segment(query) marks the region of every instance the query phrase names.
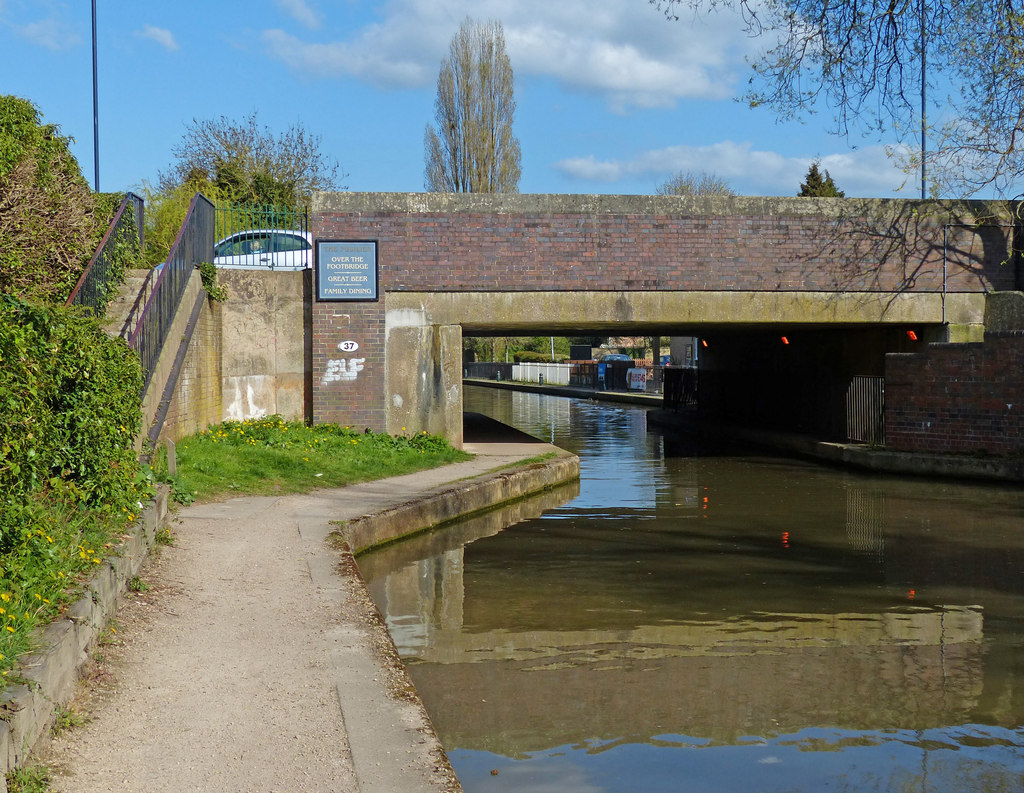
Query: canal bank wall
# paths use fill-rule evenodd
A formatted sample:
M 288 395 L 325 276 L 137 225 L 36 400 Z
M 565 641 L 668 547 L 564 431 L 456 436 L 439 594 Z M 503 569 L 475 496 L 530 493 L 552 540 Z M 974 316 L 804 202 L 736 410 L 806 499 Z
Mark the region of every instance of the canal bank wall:
M 176 544 L 159 555 L 159 566 L 170 582 L 165 601 L 143 631 L 118 630 L 130 662 L 119 668 L 114 693 L 99 706 L 90 723 L 65 735 L 57 760 L 72 776 L 58 781 L 55 790 L 100 791 L 128 780 L 133 790 L 224 789 L 213 777 L 245 755 L 252 785 L 234 778 L 232 789 L 259 789 L 285 769 L 297 779 L 308 777 L 311 736 L 288 720 L 296 716 L 294 704 L 309 696 L 309 683 L 300 673 L 293 698 L 286 688 L 296 669 L 323 669 L 336 696 L 334 723 L 322 732 L 336 742 L 331 762 L 348 765 L 322 789 L 357 789 L 365 793 L 461 791 L 355 564 L 350 545 L 362 549 L 544 491 L 579 477 L 578 457 L 482 417 L 466 417 L 474 436 L 465 444 L 475 459 L 400 477 L 300 496 L 243 498 L 181 509 L 175 518 Z M 0 694 L 0 793 L 7 793 L 6 773 L 55 750 L 48 733 L 58 711 L 72 700 L 83 667 L 153 546 L 156 533 L 171 521 L 163 491 L 117 554 L 107 562 L 66 617 L 39 634 L 40 648 L 17 669 L 20 681 Z M 277 636 L 282 629 L 299 630 L 285 646 L 309 656 L 268 673 L 268 652 L 244 647 L 246 640 Z M 251 703 L 231 692 L 254 683 L 286 704 L 280 714 L 256 695 Z M 310 616 L 321 612 L 335 617 L 306 636 Z M 252 711 L 235 716 L 233 731 L 214 728 L 243 704 Z M 249 601 L 276 604 L 274 609 L 246 609 Z M 183 777 L 170 779 L 159 769 L 182 768 Z M 179 615 L 188 613 L 188 623 L 209 630 L 183 629 Z M 214 661 L 226 653 L 236 656 L 237 666 Z M 282 603 L 295 599 L 294 613 L 284 617 Z M 302 745 L 294 757 L 287 748 L 297 739 Z M 236 734 L 243 728 L 256 732 L 247 739 Z M 327 636 L 327 660 L 318 655 Z
M 890 474 L 907 475 L 1001 482 L 1024 482 L 1024 458 L 894 451 L 862 444 L 829 442 L 795 434 L 703 421 L 699 421 L 694 412 L 663 410 L 661 396 L 607 391 L 593 391 L 582 388 L 466 379 L 465 384 L 485 387 L 637 405 L 649 406 L 648 421 L 657 426 L 691 434 L 695 433 L 717 438 L 727 438 L 831 464 Z

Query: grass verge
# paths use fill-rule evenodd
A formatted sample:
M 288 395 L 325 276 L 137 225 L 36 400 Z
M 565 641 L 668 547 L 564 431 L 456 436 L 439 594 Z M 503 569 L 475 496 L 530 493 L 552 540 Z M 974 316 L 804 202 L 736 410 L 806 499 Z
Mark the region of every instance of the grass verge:
M 182 440 L 176 445 L 177 473 L 173 476 L 168 475 L 166 456 L 162 453 L 156 461 L 156 478 L 171 483 L 173 498 L 180 503 L 212 500 L 225 495 L 253 494 L 258 495 L 304 492 L 321 487 L 335 487 L 398 475 L 472 458 L 469 454 L 453 448 L 445 439 L 427 434 L 394 436 L 382 433 L 360 432 L 333 424 L 308 425 L 272 416 L 242 421 L 229 421 Z
M 61 492 L 66 486 L 56 481 L 51 488 L 16 506 L 20 523 L 17 537 L 4 537 L 0 547 L 0 688 L 10 678 L 16 659 L 33 649 L 33 630 L 50 621 L 79 596 L 93 569 L 117 547 L 126 526 L 136 519 L 137 515 L 125 508 L 117 512 L 109 508 L 89 508 L 76 503 L 74 497 Z M 148 498 L 148 490 L 139 487 L 140 498 Z

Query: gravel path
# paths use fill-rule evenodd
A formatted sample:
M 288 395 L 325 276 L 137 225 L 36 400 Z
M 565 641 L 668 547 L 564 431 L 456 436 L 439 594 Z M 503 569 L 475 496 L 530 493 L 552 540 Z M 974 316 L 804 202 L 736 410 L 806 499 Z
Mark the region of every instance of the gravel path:
M 60 793 L 159 793 L 452 790 L 453 778 L 418 703 L 399 702 L 388 696 L 390 682 L 386 658 L 389 645 L 354 571 L 338 567 L 342 555 L 327 545 L 328 522 L 316 514 L 335 511 L 328 498 L 292 496 L 278 499 L 252 498 L 184 509 L 173 527 L 175 546 L 161 548 L 139 576 L 147 588 L 128 599 L 100 652 L 106 658 L 87 675 L 79 706 L 90 721 L 52 741 L 45 759 L 60 771 L 52 788 Z M 356 773 L 347 727 L 359 731 L 357 739 L 371 746 L 367 764 Z M 349 712 L 342 706 L 357 699 Z

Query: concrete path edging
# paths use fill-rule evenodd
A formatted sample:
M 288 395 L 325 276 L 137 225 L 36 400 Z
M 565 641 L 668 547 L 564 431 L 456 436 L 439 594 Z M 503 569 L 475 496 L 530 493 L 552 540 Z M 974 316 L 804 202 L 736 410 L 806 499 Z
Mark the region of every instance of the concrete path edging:
M 563 451 L 556 457 L 513 469 L 496 471 L 446 487 L 415 500 L 346 521 L 338 531 L 354 556 L 374 547 L 402 539 L 440 526 L 448 522 L 470 516 L 546 490 L 579 477 L 579 459 Z
M 169 488 L 161 485 L 128 533 L 117 553 L 101 564 L 79 600 L 70 606 L 64 618 L 55 621 L 40 629 L 36 635 L 37 651 L 21 659 L 18 665 L 19 676 L 26 682 L 8 685 L 0 693 L 0 793 L 7 793 L 6 775 L 23 765 L 31 749 L 53 724 L 57 708 L 69 702 L 73 694 L 80 667 L 86 661 L 88 649 L 94 645 L 100 633 L 116 610 L 132 577 L 136 575 L 155 543 L 157 534 L 167 521 Z

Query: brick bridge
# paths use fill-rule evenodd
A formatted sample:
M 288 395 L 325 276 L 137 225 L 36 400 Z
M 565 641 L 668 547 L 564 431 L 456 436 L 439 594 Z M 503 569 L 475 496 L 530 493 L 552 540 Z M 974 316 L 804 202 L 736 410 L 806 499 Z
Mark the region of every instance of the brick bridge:
M 461 442 L 461 352 L 463 335 L 697 334 L 711 342 L 702 364 L 702 383 L 722 394 L 775 391 L 779 406 L 798 393 L 824 405 L 808 430 L 828 423 L 835 383 L 855 374 L 883 374 L 886 353 L 915 351 L 923 341 L 981 341 L 988 293 L 1019 289 L 1018 260 L 1012 249 L 1013 229 L 997 204 L 883 200 L 780 198 L 692 199 L 646 196 L 333 193 L 315 195 L 310 225 L 317 240 L 376 240 L 379 259 L 379 299 L 372 302 L 312 302 L 312 418 L 394 432 L 428 430 Z M 778 341 L 783 333 L 791 343 L 782 350 Z

